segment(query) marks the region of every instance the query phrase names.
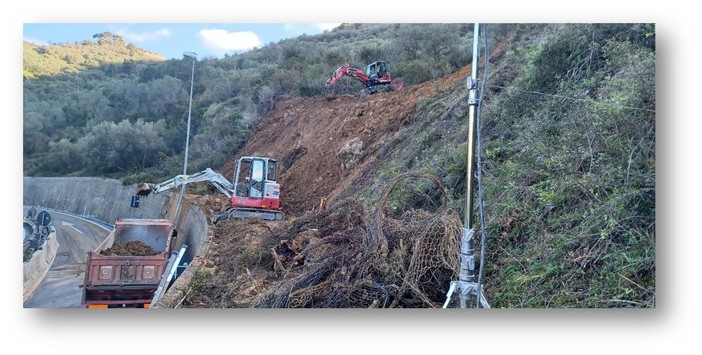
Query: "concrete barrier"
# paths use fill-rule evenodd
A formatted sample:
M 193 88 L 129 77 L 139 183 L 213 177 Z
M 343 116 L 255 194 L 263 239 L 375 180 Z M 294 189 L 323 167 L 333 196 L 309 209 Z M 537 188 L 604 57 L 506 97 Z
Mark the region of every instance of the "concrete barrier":
M 59 245 L 55 232 L 51 232 L 45 241 L 41 249 L 34 252 L 29 260 L 23 263 L 23 302 L 25 302 L 32 294 L 41 282 L 48 271 L 55 258 Z

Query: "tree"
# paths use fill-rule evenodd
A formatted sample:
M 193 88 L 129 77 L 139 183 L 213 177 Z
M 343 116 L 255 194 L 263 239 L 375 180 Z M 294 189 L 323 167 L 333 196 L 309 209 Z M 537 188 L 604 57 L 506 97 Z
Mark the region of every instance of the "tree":
M 165 126 L 162 120 L 155 122 L 145 122 L 139 119 L 133 124 L 126 119 L 117 124 L 110 122 L 103 122 L 92 128 L 89 134 L 79 140 L 79 144 L 87 166 L 88 171 L 100 174 L 139 172 L 147 168 L 158 164 L 158 152 L 166 150 L 166 145 L 160 133 L 165 131 Z

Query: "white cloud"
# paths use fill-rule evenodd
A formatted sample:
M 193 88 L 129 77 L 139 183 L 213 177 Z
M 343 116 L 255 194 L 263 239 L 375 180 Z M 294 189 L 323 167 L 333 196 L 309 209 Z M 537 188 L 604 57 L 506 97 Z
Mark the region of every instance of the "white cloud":
M 284 30 L 289 33 L 297 35 L 304 33 L 315 34 L 338 27 L 342 23 L 321 23 L 303 24 L 286 23 L 284 26 Z
M 334 28 L 340 25 L 342 23 L 305 23 L 301 24 L 291 23 L 285 23 L 283 29 L 284 27 L 285 34 L 283 38 L 293 38 L 304 34 L 311 35 L 315 35 Z
M 342 24 L 340 23 L 315 23 L 313 25 L 319 28 L 323 31 L 332 30 Z
M 255 33 L 250 31 L 242 32 L 231 32 L 221 29 L 204 29 L 199 31 L 199 36 L 205 46 L 219 52 L 234 51 L 243 51 L 252 49 L 256 47 L 262 47 L 262 41 Z
M 134 32 L 128 29 L 120 29 L 115 32 L 129 41 L 134 42 L 141 43 L 156 40 L 160 38 L 166 37 L 170 37 L 173 33 L 168 29 L 161 29 L 152 31 Z
M 31 37 L 24 37 L 23 40 L 40 46 L 44 46 L 50 44 L 46 41 L 41 40 Z

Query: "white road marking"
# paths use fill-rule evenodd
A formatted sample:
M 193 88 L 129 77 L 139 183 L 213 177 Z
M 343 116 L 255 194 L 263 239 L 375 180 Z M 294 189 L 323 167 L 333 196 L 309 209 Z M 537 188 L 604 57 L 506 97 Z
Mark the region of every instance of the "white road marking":
M 83 232 L 81 231 L 72 224 L 64 221 L 62 221 L 62 225 L 64 226 L 68 226 L 68 227 L 72 228 L 81 234 L 83 234 Z

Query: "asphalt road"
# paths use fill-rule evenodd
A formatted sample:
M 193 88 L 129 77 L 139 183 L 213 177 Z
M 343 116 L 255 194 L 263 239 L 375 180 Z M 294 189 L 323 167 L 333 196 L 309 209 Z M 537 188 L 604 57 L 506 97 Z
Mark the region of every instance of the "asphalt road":
M 81 286 L 83 282 L 86 260 L 88 251 L 95 249 L 112 229 L 81 218 L 53 211 L 49 211 L 53 221 L 59 246 L 56 257 L 45 277 L 33 294 L 24 304 L 24 308 L 79 308 L 81 299 Z

